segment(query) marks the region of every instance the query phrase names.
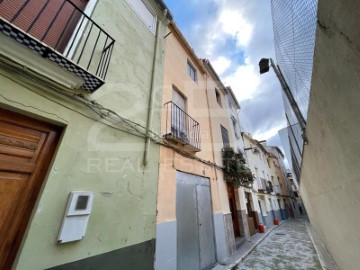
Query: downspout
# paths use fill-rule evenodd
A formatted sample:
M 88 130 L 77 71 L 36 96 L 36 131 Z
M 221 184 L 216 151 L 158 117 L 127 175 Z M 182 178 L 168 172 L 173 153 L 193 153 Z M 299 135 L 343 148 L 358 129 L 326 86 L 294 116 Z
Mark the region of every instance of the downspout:
M 158 45 L 159 33 L 158 35 L 160 22 L 162 22 L 165 18 L 168 12 L 167 8 L 164 12 L 164 15 L 161 21 L 157 20 L 156 27 L 153 58 L 152 65 L 151 77 L 150 88 L 150 92 L 148 106 L 148 110 L 146 128 L 145 146 L 144 151 L 143 162 L 143 166 L 146 167 L 148 162 L 149 149 L 150 145 L 150 128 L 152 123 L 153 103 L 153 99 L 155 84 L 155 77 L 156 61 L 157 57 Z

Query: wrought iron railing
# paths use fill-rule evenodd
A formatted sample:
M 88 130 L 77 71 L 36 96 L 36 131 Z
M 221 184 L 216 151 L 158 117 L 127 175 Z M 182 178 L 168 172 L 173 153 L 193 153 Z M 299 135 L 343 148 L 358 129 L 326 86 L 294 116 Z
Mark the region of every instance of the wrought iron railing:
M 272 182 L 268 181 L 266 185 L 266 190 L 269 194 L 270 193 L 274 192 Z
M 166 120 L 166 126 L 165 137 L 176 140 L 176 141 L 189 146 L 195 151 L 200 151 L 200 146 L 201 142 L 200 137 L 200 126 L 198 122 L 191 117 L 184 111 L 173 102 L 168 102 L 165 104 Z
M 43 57 L 48 59 L 60 65 L 81 77 L 85 80 L 84 87 L 91 92 L 97 89 L 103 82 L 106 77 L 114 45 L 114 39 L 87 15 L 83 12 L 87 1 L 53 0 L 46 0 L 42 1 L 34 0 L 22 0 L 18 1 L 8 0 L 0 0 L 0 21 L 2 21 L 0 31 L 38 53 Z
M 275 185 L 274 188 L 275 195 L 276 194 L 280 194 L 281 192 L 280 186 L 279 185 Z
M 265 191 L 267 190 L 267 186 L 266 182 L 268 181 L 264 180 L 266 179 L 260 178 L 258 180 L 258 190 Z

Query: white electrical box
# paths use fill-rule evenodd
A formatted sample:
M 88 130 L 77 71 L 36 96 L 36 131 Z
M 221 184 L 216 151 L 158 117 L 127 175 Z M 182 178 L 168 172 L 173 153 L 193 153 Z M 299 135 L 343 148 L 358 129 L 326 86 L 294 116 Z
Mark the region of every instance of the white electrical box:
M 70 193 L 65 213 L 58 237 L 58 243 L 63 243 L 80 240 L 85 236 L 87 226 L 92 207 L 94 197 L 94 193 L 90 192 L 75 191 Z

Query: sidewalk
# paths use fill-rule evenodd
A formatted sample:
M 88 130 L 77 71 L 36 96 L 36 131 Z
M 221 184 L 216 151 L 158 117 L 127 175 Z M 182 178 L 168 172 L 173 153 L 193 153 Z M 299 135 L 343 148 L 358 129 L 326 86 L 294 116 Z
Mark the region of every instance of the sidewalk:
M 339 269 L 330 254 L 327 250 L 323 243 L 321 241 L 309 222 L 305 222 L 315 249 L 318 255 L 321 265 L 324 270 L 339 270 Z
M 258 244 L 262 242 L 271 231 L 278 227 L 285 222 L 287 222 L 289 219 L 281 221 L 279 226 L 275 225 L 269 226 L 266 229 L 265 233 L 258 233 L 253 236 L 242 245 L 241 245 L 239 249 L 235 251 L 236 252 L 224 260 L 224 264 L 219 264 L 215 266 L 212 270 L 231 270 L 245 258 Z

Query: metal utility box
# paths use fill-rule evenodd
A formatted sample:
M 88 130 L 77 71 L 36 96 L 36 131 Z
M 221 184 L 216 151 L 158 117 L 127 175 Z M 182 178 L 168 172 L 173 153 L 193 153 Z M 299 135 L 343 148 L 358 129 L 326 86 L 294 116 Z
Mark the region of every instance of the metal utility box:
M 85 236 L 87 226 L 92 207 L 94 196 L 95 195 L 91 192 L 75 191 L 70 193 L 65 213 L 61 227 L 59 232 L 58 239 L 57 238 L 58 243 L 63 243 L 80 240 Z

